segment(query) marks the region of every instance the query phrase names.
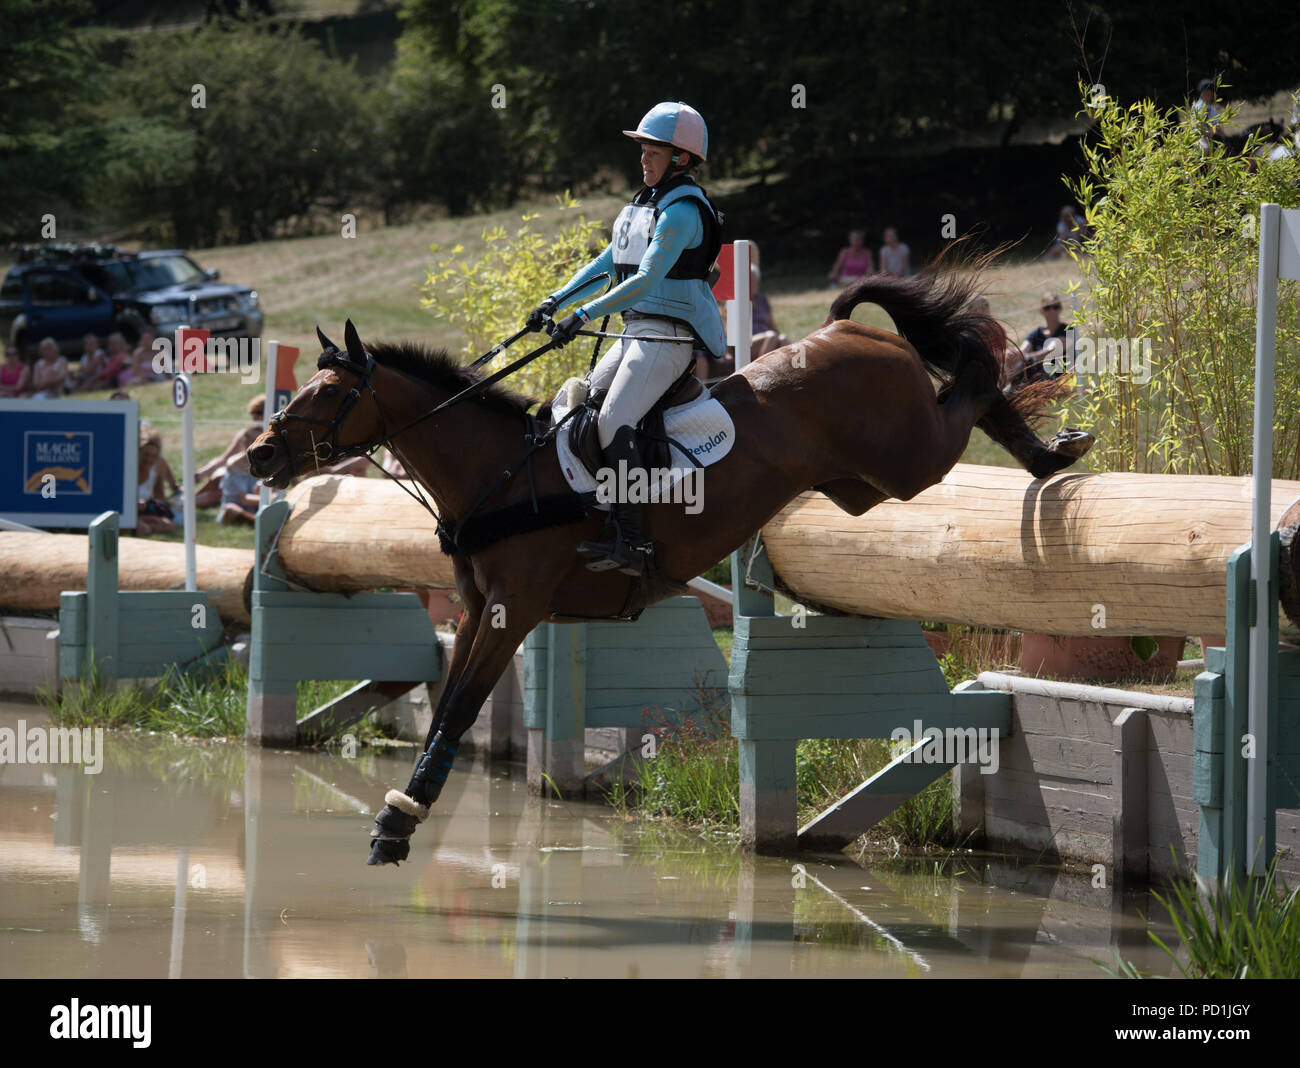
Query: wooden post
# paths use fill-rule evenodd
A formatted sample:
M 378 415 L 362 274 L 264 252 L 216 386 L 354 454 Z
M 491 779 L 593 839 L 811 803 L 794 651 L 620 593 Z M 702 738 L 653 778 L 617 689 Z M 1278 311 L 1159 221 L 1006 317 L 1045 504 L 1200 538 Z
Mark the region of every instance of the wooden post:
M 1112 883 L 1118 884 L 1147 879 L 1149 866 L 1148 838 L 1147 769 L 1148 753 L 1146 711 L 1138 708 L 1126 708 L 1113 723 L 1114 735 L 1112 795 Z
M 283 499 L 261 508 L 256 517 L 252 620 L 247 707 L 247 739 L 260 745 L 293 746 L 297 739 L 297 681 L 276 674 L 267 652 L 274 622 L 269 613 L 269 604 L 263 603 L 263 594 L 288 591 L 282 571 L 271 550 L 291 507 Z
M 740 738 L 739 743 L 739 795 L 742 841 L 745 847 L 764 854 L 787 854 L 797 850 L 797 808 L 795 754 L 796 741 L 792 739 L 760 740 Z
M 104 512 L 93 521 L 88 531 L 87 599 L 86 632 L 87 663 L 98 682 L 111 684 L 118 676 L 119 659 L 118 654 L 118 558 L 119 518 L 117 512 Z

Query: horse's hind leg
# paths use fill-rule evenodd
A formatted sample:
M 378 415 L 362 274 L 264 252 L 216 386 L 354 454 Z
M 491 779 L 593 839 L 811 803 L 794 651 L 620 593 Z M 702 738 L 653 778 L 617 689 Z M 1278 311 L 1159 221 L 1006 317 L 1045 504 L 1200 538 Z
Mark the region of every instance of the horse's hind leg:
M 468 660 L 485 604 L 485 599 L 474 583 L 472 563 L 466 557 L 456 556 L 453 560 L 454 573 L 465 614 L 457 627 L 450 660 L 445 670 L 441 692 L 425 741 L 425 750 L 429 748 L 444 719 L 447 703 Z

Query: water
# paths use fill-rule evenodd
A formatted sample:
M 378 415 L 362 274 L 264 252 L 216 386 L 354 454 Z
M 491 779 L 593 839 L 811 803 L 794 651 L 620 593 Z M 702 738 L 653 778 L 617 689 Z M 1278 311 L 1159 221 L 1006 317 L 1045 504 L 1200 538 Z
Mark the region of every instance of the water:
M 544 801 L 529 796 L 519 771 L 460 765 L 412 845 L 412 860 L 396 869 L 365 867 L 371 821 L 387 787 L 406 782 L 414 756 L 363 751 L 358 759 L 106 732 L 103 771 L 93 776 L 72 765 L 0 765 L 0 977 L 780 977 L 1105 977 L 1092 958 L 1112 962 L 1112 944 L 1141 967 L 1167 973 L 1167 958 L 1147 940 L 1142 915 L 1164 915 L 1146 894 L 1124 899 L 1081 878 L 1026 864 L 962 855 L 946 866 L 897 861 L 866 869 L 844 856 L 800 860 L 745 857 L 737 846 L 645 821 L 624 821 L 599 804 Z M 0 727 L 46 725 L 44 714 L 32 705 L 0 705 Z

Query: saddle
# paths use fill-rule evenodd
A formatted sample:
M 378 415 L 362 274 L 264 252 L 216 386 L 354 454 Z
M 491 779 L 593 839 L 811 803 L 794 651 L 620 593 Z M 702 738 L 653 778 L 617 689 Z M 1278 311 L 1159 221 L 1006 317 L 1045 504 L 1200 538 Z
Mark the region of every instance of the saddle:
M 665 433 L 664 416 L 668 409 L 684 405 L 698 399 L 704 391 L 703 385 L 693 374 L 693 362 L 668 388 L 636 426 L 636 435 L 642 458 L 647 468 L 667 468 L 673 466 L 670 441 Z M 597 415 L 608 391 L 601 388 L 592 392 L 572 420 L 568 431 L 570 448 L 591 475 L 596 478 L 603 465 L 603 457 L 597 433 Z

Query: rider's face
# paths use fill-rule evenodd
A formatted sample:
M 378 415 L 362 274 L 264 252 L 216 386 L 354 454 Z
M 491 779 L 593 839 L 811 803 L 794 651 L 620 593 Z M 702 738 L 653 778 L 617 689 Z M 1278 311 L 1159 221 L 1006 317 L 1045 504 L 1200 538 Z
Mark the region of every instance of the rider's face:
M 671 163 L 671 159 L 676 150 L 668 146 L 647 143 L 643 143 L 641 147 L 641 164 L 643 175 L 643 180 L 646 186 L 653 187 L 659 184 Z

